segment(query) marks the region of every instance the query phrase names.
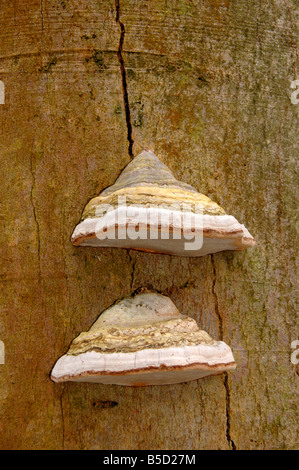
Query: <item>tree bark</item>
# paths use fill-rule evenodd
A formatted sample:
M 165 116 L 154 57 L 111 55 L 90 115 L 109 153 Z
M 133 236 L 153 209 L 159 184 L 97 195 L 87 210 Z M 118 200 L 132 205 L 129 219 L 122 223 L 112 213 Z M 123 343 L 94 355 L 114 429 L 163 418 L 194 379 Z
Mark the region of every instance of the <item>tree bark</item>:
M 291 82 L 298 78 L 298 11 L 295 0 L 250 1 L 246 0 L 119 0 L 63 0 L 0 0 L 0 79 L 5 85 L 5 104 L 0 104 L 1 206 L 1 294 L 0 337 L 5 346 L 5 364 L 0 366 L 0 448 L 6 449 L 298 449 L 298 367 L 291 362 L 291 342 L 298 339 L 297 286 L 298 234 L 297 209 L 298 105 L 291 104 Z M 90 327 L 101 311 L 136 289 L 144 286 L 168 294 L 182 312 L 191 316 L 214 338 L 222 339 L 231 346 L 238 365 L 236 372 L 179 385 L 141 388 L 69 383 L 60 386 L 51 382 L 48 376 L 57 358 L 64 354 L 73 338 Z M 108 249 L 74 248 L 69 239 L 87 201 L 112 184 L 126 164 L 143 148 L 152 149 L 177 177 L 212 198 L 247 227 L 257 241 L 255 248 L 238 253 L 226 252 L 195 259 Z M 102 400 L 119 403 L 111 408 L 101 408 Z

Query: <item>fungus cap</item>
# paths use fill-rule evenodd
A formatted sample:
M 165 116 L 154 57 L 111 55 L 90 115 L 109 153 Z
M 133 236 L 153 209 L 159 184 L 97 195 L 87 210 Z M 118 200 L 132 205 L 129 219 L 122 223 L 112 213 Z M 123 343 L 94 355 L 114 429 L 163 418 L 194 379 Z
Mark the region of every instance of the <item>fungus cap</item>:
M 254 240 L 244 225 L 240 224 L 233 216 L 229 215 L 216 203 L 187 184 L 176 180 L 169 168 L 165 165 L 151 152 L 145 150 L 138 155 L 126 167 L 113 185 L 102 191 L 100 195 L 89 202 L 85 208 L 80 223 L 76 226 L 71 239 L 72 243 L 77 246 L 90 246 L 113 247 L 184 256 L 200 256 L 225 250 L 242 250 L 255 244 Z
M 223 341 L 215 341 L 205 332 L 200 330 L 195 320 L 181 314 L 169 297 L 154 293 L 143 293 L 124 299 L 103 312 L 88 332 L 81 333 L 72 343 L 68 352 L 57 361 L 51 373 L 51 379 L 55 382 L 73 381 L 138 386 L 172 384 L 188 381 L 234 369 L 236 365 L 231 349 Z

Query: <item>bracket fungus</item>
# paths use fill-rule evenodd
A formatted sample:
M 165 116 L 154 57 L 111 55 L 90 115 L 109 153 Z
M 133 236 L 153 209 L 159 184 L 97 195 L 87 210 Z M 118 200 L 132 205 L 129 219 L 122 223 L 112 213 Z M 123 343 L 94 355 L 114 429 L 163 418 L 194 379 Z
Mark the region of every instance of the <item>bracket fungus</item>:
M 187 184 L 176 180 L 169 168 L 160 161 L 152 152 L 144 150 L 129 163 L 113 185 L 102 191 L 100 195 L 92 199 L 85 208 L 80 223 L 76 226 L 71 239 L 72 243 L 77 246 L 90 246 L 113 247 L 184 256 L 200 256 L 225 250 L 242 250 L 255 244 L 254 240 L 246 228 L 237 221 L 233 216 L 229 215 L 216 203 Z
M 195 380 L 205 376 L 217 374 L 229 370 L 235 369 L 236 365 L 231 349 L 223 341 L 215 341 L 205 332 L 200 330 L 195 320 L 181 314 L 169 297 L 151 292 L 146 292 L 121 300 L 103 312 L 92 326 L 88 332 L 81 333 L 72 343 L 68 352 L 57 361 L 51 373 L 51 379 L 55 382 L 73 381 L 134 386 L 173 384 Z

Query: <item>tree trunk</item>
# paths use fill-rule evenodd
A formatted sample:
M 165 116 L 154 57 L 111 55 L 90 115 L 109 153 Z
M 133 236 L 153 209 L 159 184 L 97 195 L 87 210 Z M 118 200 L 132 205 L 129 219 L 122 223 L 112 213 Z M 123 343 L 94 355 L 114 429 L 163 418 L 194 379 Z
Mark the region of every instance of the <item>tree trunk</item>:
M 296 40 L 298 36 L 296 1 L 194 0 L 119 0 L 25 0 L 0 0 L 0 80 L 5 84 L 5 104 L 0 104 L 1 206 L 1 297 L 0 338 L 5 344 L 5 364 L 0 366 L 0 448 L 12 449 L 298 449 L 298 366 L 291 361 L 292 341 L 298 339 L 295 286 L 297 282 L 296 257 L 298 250 L 296 156 L 298 141 L 298 105 L 291 104 L 291 81 L 299 79 Z M 69 383 L 60 386 L 51 382 L 48 376 L 57 358 L 64 354 L 73 338 L 90 327 L 101 311 L 143 285 L 168 294 L 182 312 L 196 319 L 205 331 L 231 345 L 238 367 L 235 372 L 179 385 L 141 388 Z M 144 147 L 153 150 L 178 178 L 190 184 L 219 203 L 249 229 L 258 244 L 245 252 L 226 252 L 195 259 L 111 249 L 74 248 L 69 239 L 87 201 L 112 184 L 126 164 Z M 102 401 L 118 402 L 113 408 L 102 408 Z

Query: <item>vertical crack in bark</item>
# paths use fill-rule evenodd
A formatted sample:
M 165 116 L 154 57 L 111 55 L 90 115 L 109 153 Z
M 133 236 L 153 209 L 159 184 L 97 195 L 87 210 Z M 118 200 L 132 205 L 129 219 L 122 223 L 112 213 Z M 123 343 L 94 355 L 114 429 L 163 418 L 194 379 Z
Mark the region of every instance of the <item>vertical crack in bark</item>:
M 44 0 L 41 0 L 40 7 L 41 13 L 42 29 L 42 35 L 44 31 Z
M 227 372 L 223 372 L 223 382 L 225 390 L 226 396 L 226 438 L 229 446 L 231 450 L 236 450 L 235 444 L 231 437 L 231 396 L 230 392 L 228 376 Z M 215 312 L 217 316 L 219 324 L 220 340 L 223 341 L 224 337 L 224 333 L 223 320 L 222 316 L 220 312 L 218 298 L 216 290 L 216 268 L 214 258 L 212 253 L 211 258 L 211 262 L 213 270 L 214 277 L 212 287 L 212 292 L 214 297 L 215 305 Z
M 129 103 L 127 83 L 127 76 L 123 56 L 123 47 L 125 35 L 125 29 L 124 25 L 120 20 L 120 0 L 115 0 L 116 16 L 116 23 L 119 25 L 121 34 L 120 35 L 119 47 L 117 54 L 120 66 L 122 79 L 122 83 L 124 102 L 125 113 L 126 117 L 127 131 L 127 139 L 129 143 L 128 150 L 129 155 L 132 160 L 134 158 L 133 151 L 133 147 L 134 143 L 132 135 L 132 129 L 130 108 Z
M 136 259 L 134 260 L 131 253 L 130 254 L 130 250 L 127 250 L 128 255 L 130 259 L 131 265 L 132 263 L 131 279 L 131 283 L 130 288 L 132 293 L 133 292 L 134 282 L 135 275 L 135 271 Z
M 41 38 L 42 54 L 44 51 L 44 0 L 41 0 L 40 2 L 40 6 L 41 24 Z
M 44 64 L 44 54 L 45 50 L 44 43 L 44 0 L 40 0 L 40 8 L 41 26 L 41 40 L 40 38 L 41 46 L 41 68 L 43 68 Z
M 212 287 L 212 292 L 214 297 L 215 305 L 215 312 L 217 316 L 219 324 L 220 338 L 221 341 L 223 341 L 224 334 L 223 327 L 223 321 L 222 317 L 220 313 L 219 307 L 218 298 L 215 287 L 216 283 L 216 270 L 214 258 L 212 253 L 211 257 L 211 261 L 213 270 L 214 277 Z
M 41 276 L 40 255 L 40 228 L 38 220 L 35 201 L 36 185 L 35 171 L 33 167 L 33 156 L 31 153 L 30 164 L 30 169 L 32 180 L 32 184 L 30 194 L 30 198 L 32 207 L 33 215 L 36 227 L 37 239 L 37 246 L 38 266 L 38 279 L 39 283 L 41 280 Z
M 224 385 L 226 392 L 226 416 L 227 420 L 226 425 L 226 437 L 231 450 L 237 450 L 234 442 L 231 437 L 231 421 L 230 417 L 231 409 L 231 400 L 229 384 L 228 377 L 228 373 L 224 371 Z

